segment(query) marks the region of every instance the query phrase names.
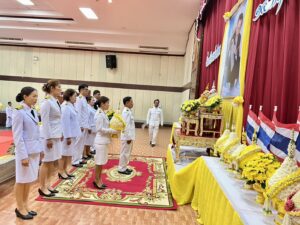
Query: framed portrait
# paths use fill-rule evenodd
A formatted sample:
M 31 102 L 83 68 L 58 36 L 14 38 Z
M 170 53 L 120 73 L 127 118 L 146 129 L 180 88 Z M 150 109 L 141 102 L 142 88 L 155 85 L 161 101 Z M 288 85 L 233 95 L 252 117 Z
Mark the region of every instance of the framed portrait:
M 219 85 L 220 93 L 223 98 L 232 98 L 240 95 L 243 96 L 243 88 L 241 91 L 241 86 L 243 86 L 245 72 L 245 68 L 240 68 L 247 62 L 248 47 L 251 20 L 247 14 L 249 10 L 249 0 L 242 0 L 237 3 L 229 14 L 231 14 L 227 21 L 224 33 L 220 64 L 219 73 Z M 245 45 L 247 45 L 247 47 L 245 50 Z

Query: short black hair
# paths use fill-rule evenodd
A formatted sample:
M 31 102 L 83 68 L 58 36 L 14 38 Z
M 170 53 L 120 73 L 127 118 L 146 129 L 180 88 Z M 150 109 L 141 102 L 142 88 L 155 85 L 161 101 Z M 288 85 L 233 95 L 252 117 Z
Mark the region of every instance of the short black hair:
M 154 104 L 157 100 L 159 104 L 160 102 L 160 100 L 159 99 L 155 99 L 154 102 Z
M 104 104 L 109 101 L 109 98 L 105 96 L 101 96 L 99 99 L 99 100 L 96 101 L 94 106 L 96 107 L 94 108 L 98 108 L 101 107 L 101 104 Z
M 124 97 L 123 100 L 123 104 L 126 105 L 126 103 L 130 101 L 132 98 L 133 97 L 128 96 L 126 97 Z
M 86 84 L 80 84 L 78 87 L 79 92 L 82 90 L 80 89 L 88 88 L 88 85 Z
M 98 90 L 94 90 L 93 92 L 93 96 L 97 94 L 100 94 L 100 91 Z
M 8 104 L 11 104 L 11 101 L 9 101 Z
M 67 89 L 63 94 L 63 99 L 66 101 L 70 101 L 70 99 L 75 93 L 76 95 L 76 91 L 73 89 Z

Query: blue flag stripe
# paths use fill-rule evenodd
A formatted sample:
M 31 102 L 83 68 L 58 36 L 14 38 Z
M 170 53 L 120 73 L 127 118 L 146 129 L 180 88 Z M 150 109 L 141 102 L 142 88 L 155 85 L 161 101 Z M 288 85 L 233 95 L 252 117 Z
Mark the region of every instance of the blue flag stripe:
M 280 133 L 275 132 L 275 133 L 272 139 L 271 140 L 271 144 L 276 147 L 276 148 L 281 150 L 285 153 L 287 154 L 289 152 L 287 151 L 290 140 L 290 139 L 284 136 L 279 134 Z
M 270 138 L 262 127 L 260 127 L 259 130 L 258 135 L 258 139 L 260 139 L 260 140 L 268 150 L 270 149 L 269 146 L 270 146 L 271 138 Z

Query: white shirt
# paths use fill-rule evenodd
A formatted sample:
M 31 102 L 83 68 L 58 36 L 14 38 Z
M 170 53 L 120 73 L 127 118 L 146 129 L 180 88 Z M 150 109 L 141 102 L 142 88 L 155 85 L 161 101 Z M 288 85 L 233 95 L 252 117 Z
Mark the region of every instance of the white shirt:
M 74 105 L 70 102 L 64 102 L 61 107 L 62 109 L 62 126 L 63 134 L 64 138 L 74 138 L 80 136 L 81 132 L 79 124 L 79 119 Z
M 80 127 L 88 129 L 90 129 L 89 120 L 89 113 L 88 106 L 89 106 L 87 102 L 86 97 L 85 97 L 81 95 L 79 97 L 78 95 L 75 105 L 75 107 L 78 113 L 79 119 L 79 123 Z
M 52 96 L 48 96 L 42 103 L 40 113 L 41 111 L 42 130 L 41 128 L 42 133 L 42 137 L 46 139 L 57 138 L 61 138 L 63 134 L 61 120 L 61 110 L 60 105 L 57 99 L 56 99 Z
M 6 117 L 8 118 L 12 118 L 13 110 L 14 109 L 10 106 L 7 106 L 6 109 Z
M 125 107 L 123 110 L 122 115 L 124 122 L 125 120 L 126 125 L 125 129 L 121 134 L 121 140 L 135 140 L 135 126 L 134 117 L 132 112 L 129 108 Z
M 147 119 L 147 124 L 149 124 L 151 126 L 159 126 L 159 123 L 162 127 L 163 125 L 163 112 L 161 108 L 157 107 L 158 108 L 154 107 L 148 110 Z
M 111 143 L 111 134 L 115 133 L 115 131 L 113 129 L 109 128 L 109 120 L 105 112 L 103 112 L 103 110 L 99 108 L 95 114 L 96 128 L 96 132 L 97 132 L 94 143 L 97 144 L 102 145 Z
M 40 136 L 39 125 L 39 121 L 37 111 L 33 110 L 35 116 L 32 115 L 31 112 L 32 109 L 27 105 L 25 103 L 21 103 L 20 107 L 17 107 L 16 110 L 13 110 L 13 121 L 12 128 L 15 147 L 16 157 L 19 161 L 28 158 L 29 155 L 39 153 L 43 151 L 43 145 Z
M 89 122 L 90 128 L 92 131 L 92 133 L 96 133 L 96 124 L 95 117 L 96 111 L 92 106 L 88 105 L 89 117 Z

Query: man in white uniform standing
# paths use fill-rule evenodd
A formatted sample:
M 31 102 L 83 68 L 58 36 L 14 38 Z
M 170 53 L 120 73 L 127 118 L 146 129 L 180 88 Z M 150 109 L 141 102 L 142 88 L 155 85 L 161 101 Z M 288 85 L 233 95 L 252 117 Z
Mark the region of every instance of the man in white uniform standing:
M 132 98 L 128 96 L 123 99 L 124 108 L 122 114 L 123 120 L 125 121 L 126 125 L 125 129 L 121 134 L 121 149 L 119 163 L 118 172 L 121 174 L 130 175 L 132 171 L 131 169 L 127 168 L 132 150 L 133 144 L 134 139 L 135 141 L 135 124 L 133 114 L 131 110 L 133 107 L 133 102 Z
M 87 138 L 89 130 L 90 130 L 88 104 L 86 98 L 87 97 L 89 93 L 88 86 L 87 84 L 81 84 L 78 89 L 79 91 L 79 95 L 76 100 L 75 106 L 77 113 L 79 121 L 79 125 L 81 129 L 81 135 L 76 138 L 74 149 L 75 150 L 72 159 L 72 165 L 78 167 L 82 167 L 82 164 L 86 164 L 86 162 L 82 160 L 84 148 L 85 148 L 85 142 Z
M 153 148 L 156 145 L 157 137 L 159 129 L 159 125 L 163 126 L 163 112 L 161 108 L 159 108 L 159 103 L 160 103 L 159 99 L 155 99 L 157 100 L 154 100 L 154 106 L 148 110 L 147 119 L 147 124 L 149 128 L 149 134 L 150 144 Z
M 12 126 L 12 115 L 13 111 L 12 104 L 11 102 L 8 102 L 8 106 L 6 108 L 6 128 L 11 128 Z

